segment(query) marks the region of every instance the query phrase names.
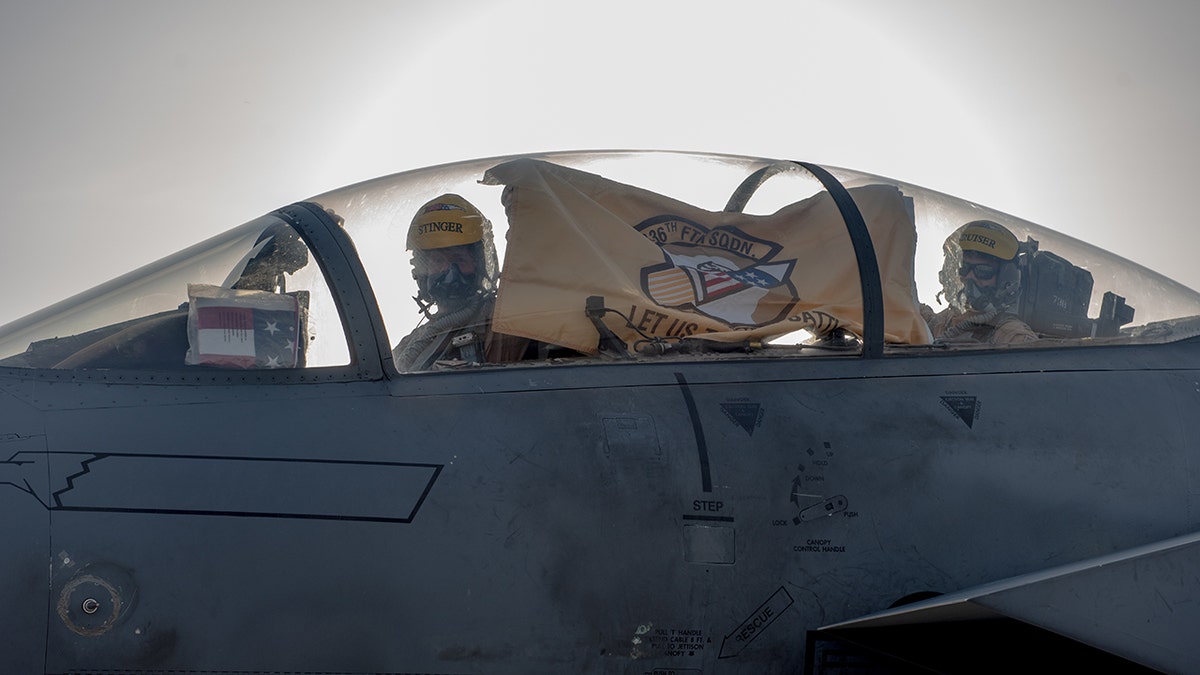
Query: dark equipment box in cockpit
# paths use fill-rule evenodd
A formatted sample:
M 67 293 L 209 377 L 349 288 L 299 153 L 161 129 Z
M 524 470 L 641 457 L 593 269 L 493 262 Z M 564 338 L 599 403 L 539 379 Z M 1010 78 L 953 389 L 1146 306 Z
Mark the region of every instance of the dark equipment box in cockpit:
M 1091 273 L 1048 251 L 1035 251 L 1023 273 L 1019 311 L 1020 316 L 1036 333 L 1061 337 L 1087 337 L 1092 335 L 1095 322 L 1087 317 L 1093 286 L 1093 278 Z

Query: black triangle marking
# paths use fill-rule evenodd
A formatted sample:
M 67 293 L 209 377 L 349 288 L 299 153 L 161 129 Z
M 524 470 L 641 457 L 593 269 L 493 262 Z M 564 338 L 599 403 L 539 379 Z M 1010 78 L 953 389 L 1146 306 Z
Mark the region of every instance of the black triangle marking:
M 755 428 L 757 425 L 761 415 L 761 406 L 757 403 L 733 402 L 735 403 L 722 403 L 721 408 L 729 419 L 742 428 L 752 437 Z
M 966 424 L 969 428 L 973 428 L 973 422 L 978 411 L 979 405 L 976 397 L 972 396 L 942 396 L 941 399 L 945 407 Z

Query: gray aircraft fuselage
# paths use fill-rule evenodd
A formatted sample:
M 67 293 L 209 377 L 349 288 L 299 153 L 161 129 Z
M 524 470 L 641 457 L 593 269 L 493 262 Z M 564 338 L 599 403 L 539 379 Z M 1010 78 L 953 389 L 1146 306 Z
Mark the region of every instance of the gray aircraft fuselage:
M 878 610 L 913 592 L 946 592 L 1192 531 L 1196 457 L 1187 439 L 1196 439 L 1197 345 L 1112 348 L 1105 369 L 1080 350 L 1033 350 L 941 356 L 730 361 L 507 369 L 365 382 L 270 384 L 46 380 L 9 373 L 0 385 L 3 526 L 5 587 L 5 672 L 68 673 L 103 666 L 145 673 L 176 668 L 263 672 L 649 672 L 662 667 L 701 672 L 793 672 L 803 667 L 805 630 Z

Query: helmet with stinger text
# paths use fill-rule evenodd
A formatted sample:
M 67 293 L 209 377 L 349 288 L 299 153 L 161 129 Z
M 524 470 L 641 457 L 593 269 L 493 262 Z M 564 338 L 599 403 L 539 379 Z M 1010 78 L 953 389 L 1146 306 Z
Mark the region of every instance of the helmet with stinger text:
M 439 312 L 467 304 L 481 294 L 493 292 L 496 286 L 497 266 L 490 221 L 473 205 L 457 194 L 444 194 L 424 204 L 416 213 L 408 230 L 407 247 L 412 253 L 413 275 L 419 290 L 418 301 L 425 304 L 437 304 Z

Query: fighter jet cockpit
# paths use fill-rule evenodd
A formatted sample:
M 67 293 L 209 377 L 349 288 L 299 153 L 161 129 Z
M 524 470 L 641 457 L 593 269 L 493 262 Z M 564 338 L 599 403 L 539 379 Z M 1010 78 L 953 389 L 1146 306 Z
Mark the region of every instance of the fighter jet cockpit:
M 185 370 L 192 368 L 280 369 L 338 365 L 348 363 L 347 345 L 330 291 L 307 245 L 290 225 L 276 216 L 266 216 L 5 326 L 3 366 L 45 369 Z
M 332 191 L 260 219 L 0 328 L 0 367 L 92 371 L 344 371 L 374 360 L 381 372 L 437 372 L 597 363 L 762 358 L 928 357 L 960 351 L 1083 348 L 1178 341 L 1200 333 L 1200 294 L 1118 256 L 1036 224 L 912 185 L 848 170 L 757 158 L 661 152 L 551 153 L 471 161 L 403 173 Z

